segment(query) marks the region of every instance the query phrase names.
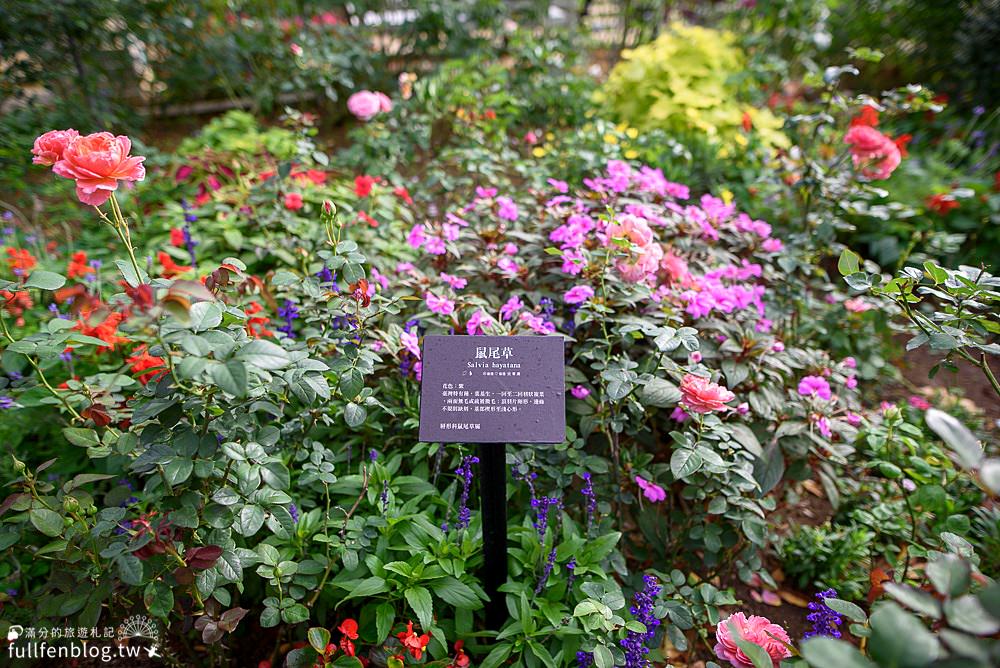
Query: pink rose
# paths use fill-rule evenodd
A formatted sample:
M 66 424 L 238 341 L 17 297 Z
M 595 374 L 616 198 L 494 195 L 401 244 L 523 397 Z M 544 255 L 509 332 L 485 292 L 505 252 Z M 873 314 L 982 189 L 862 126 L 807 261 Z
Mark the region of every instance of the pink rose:
M 608 239 L 624 239 L 638 247 L 632 260 L 621 259 L 616 265 L 619 272 L 624 280 L 634 282 L 644 280 L 658 271 L 664 253 L 662 247 L 655 242 L 655 235 L 645 220 L 630 214 L 622 214 L 615 222 L 608 226 L 607 233 Z
M 387 112 L 392 110 L 392 101 L 383 93 L 363 90 L 353 94 L 348 98 L 347 105 L 349 111 L 360 120 L 365 121 L 369 120 L 381 112 Z
M 872 309 L 872 306 L 859 297 L 856 297 L 845 300 L 844 305 L 845 309 L 854 313 L 863 313 Z
M 849 145 L 855 167 L 861 167 L 863 176 L 875 179 L 887 179 L 900 163 L 902 158 L 899 148 L 891 139 L 872 127 L 859 125 L 850 128 L 845 135 L 844 141 Z
M 726 403 L 735 399 L 735 394 L 706 378 L 692 374 L 686 374 L 681 382 L 680 388 L 682 395 L 682 402 L 685 408 L 689 411 L 702 414 L 726 409 Z
M 32 151 L 34 164 L 50 166 L 62 159 L 64 151 L 70 142 L 78 137 L 79 133 L 73 129 L 55 130 L 44 133 L 35 140 Z
M 285 196 L 283 201 L 285 208 L 291 211 L 297 211 L 303 208 L 304 204 L 302 195 L 298 193 L 287 193 Z
M 738 612 L 719 622 L 716 632 L 717 643 L 714 650 L 719 659 L 730 662 L 735 668 L 754 668 L 751 660 L 737 645 L 731 634 L 730 625 L 734 626 L 742 639 L 760 646 L 765 650 L 772 661 L 774 668 L 777 668 L 781 660 L 792 655 L 785 643 L 790 643 L 790 638 L 783 628 L 764 617 L 754 615 L 747 617 L 743 612 Z
M 76 137 L 65 146 L 61 158 L 53 164 L 53 171 L 58 175 L 75 180 L 77 196 L 85 204 L 98 206 L 106 202 L 117 188 L 120 179 L 129 183 L 145 179 L 144 156 L 130 156 L 131 142 L 127 136 L 116 136 L 108 132 L 99 132 L 89 135 Z

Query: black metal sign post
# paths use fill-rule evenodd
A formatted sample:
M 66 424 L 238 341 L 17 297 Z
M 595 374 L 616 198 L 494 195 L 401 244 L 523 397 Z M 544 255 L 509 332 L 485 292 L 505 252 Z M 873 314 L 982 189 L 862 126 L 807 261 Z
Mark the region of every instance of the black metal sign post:
M 424 341 L 419 435 L 420 441 L 447 443 L 479 443 L 480 493 L 484 547 L 483 586 L 489 600 L 486 606 L 486 621 L 490 628 L 499 630 L 508 617 L 504 597 L 498 589 L 507 581 L 507 554 L 506 443 L 561 443 L 565 437 L 564 343 L 562 336 L 425 336 Z
M 485 607 L 487 627 L 499 630 L 508 616 L 505 604 L 505 598 L 498 590 L 506 581 L 508 572 L 507 561 L 507 514 L 506 483 L 507 469 L 505 460 L 506 444 L 479 444 L 479 455 L 481 471 L 480 482 L 480 492 L 483 534 L 484 563 L 482 577 L 484 589 L 489 599 Z

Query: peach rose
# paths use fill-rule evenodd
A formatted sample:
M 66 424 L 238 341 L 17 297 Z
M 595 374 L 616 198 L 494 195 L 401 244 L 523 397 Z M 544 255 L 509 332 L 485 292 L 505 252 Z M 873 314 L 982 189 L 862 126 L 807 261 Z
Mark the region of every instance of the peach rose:
M 618 238 L 625 239 L 638 247 L 633 258 L 619 260 L 616 267 L 623 278 L 627 281 L 642 281 L 653 275 L 658 271 L 660 263 L 663 257 L 663 248 L 655 242 L 655 235 L 645 220 L 629 214 L 620 215 L 616 221 L 608 226 L 607 235 L 609 240 Z
M 74 128 L 66 130 L 53 130 L 45 133 L 35 139 L 32 151 L 34 164 L 50 166 L 61 160 L 64 152 L 68 144 L 80 135 Z
M 727 408 L 725 404 L 735 398 L 735 394 L 723 387 L 703 377 L 692 374 L 686 374 L 681 382 L 680 388 L 682 395 L 682 403 L 685 409 L 697 413 L 706 413 L 723 410 Z
M 62 156 L 53 166 L 53 170 L 57 175 L 76 180 L 77 195 L 82 203 L 98 206 L 106 202 L 117 188 L 119 181 L 133 182 L 145 179 L 144 156 L 130 156 L 131 142 L 128 137 L 114 135 L 108 132 L 99 132 L 90 135 L 76 137 L 66 146 Z
M 731 624 L 738 629 L 740 638 L 758 645 L 764 649 L 772 661 L 774 668 L 778 668 L 781 660 L 792 655 L 785 643 L 790 643 L 790 639 L 786 631 L 779 625 L 773 623 L 767 618 L 754 615 L 747 617 L 743 612 L 738 612 L 719 622 L 716 633 L 717 643 L 714 650 L 719 659 L 730 662 L 735 668 L 754 668 L 752 661 L 738 647 L 731 634 L 729 626 Z

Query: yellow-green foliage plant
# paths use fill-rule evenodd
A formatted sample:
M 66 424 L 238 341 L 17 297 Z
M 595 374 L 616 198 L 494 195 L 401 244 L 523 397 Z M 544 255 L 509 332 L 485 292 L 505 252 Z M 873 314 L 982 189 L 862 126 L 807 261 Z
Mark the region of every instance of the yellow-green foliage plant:
M 675 133 L 699 132 L 725 149 L 747 145 L 748 139 L 744 126 L 748 120 L 760 143 L 771 146 L 786 146 L 789 142 L 781 131 L 782 121 L 767 109 L 759 109 L 741 102 L 733 77 L 745 67 L 745 58 L 732 33 L 678 23 L 652 43 L 623 52 L 621 61 L 613 68 L 606 83 L 596 94 L 597 102 L 604 105 L 616 118 L 641 129 L 659 128 Z

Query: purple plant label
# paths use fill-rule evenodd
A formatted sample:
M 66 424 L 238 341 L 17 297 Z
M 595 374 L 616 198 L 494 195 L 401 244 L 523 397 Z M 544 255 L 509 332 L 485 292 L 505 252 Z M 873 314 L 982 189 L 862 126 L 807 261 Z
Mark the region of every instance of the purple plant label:
M 424 336 L 419 439 L 425 442 L 495 443 L 562 443 L 565 438 L 565 416 L 564 339 L 559 336 L 465 336 Z

